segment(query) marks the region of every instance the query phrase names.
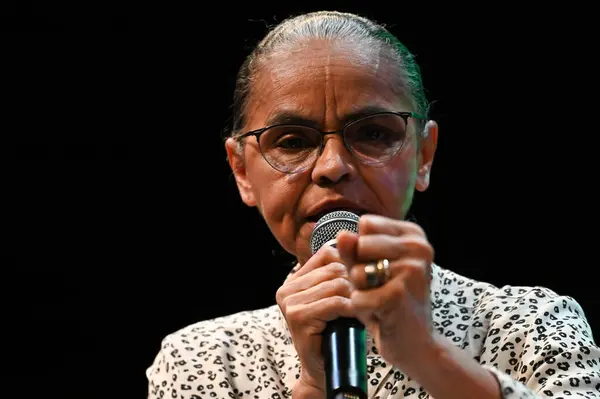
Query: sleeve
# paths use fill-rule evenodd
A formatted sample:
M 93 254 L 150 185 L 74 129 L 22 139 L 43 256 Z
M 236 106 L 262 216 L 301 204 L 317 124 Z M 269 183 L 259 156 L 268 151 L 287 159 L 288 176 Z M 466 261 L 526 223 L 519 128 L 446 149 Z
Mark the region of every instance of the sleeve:
M 600 350 L 593 340 L 592 332 L 581 307 L 572 297 L 554 295 L 539 288 L 522 297 L 515 306 L 507 306 L 507 301 L 501 301 L 505 306 L 494 306 L 504 311 L 493 316 L 485 341 L 480 361 L 483 366 L 494 374 L 500 384 L 503 399 L 528 398 L 569 397 L 586 398 L 600 398 Z

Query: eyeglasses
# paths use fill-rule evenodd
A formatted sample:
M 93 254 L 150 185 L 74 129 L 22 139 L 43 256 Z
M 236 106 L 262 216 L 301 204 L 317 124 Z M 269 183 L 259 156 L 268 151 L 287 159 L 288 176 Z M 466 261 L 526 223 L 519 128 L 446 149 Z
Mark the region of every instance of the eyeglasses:
M 408 137 L 408 124 L 409 118 L 424 119 L 426 118 L 413 112 L 380 112 L 352 121 L 341 130 L 337 131 L 324 132 L 310 126 L 290 124 L 280 124 L 269 126 L 242 134 L 236 137 L 238 141 L 250 136 L 256 137 L 261 153 L 267 163 L 280 172 L 291 174 L 304 171 L 312 167 L 324 149 L 324 136 L 330 134 L 340 134 L 347 150 L 363 164 L 380 164 L 388 161 L 401 151 Z

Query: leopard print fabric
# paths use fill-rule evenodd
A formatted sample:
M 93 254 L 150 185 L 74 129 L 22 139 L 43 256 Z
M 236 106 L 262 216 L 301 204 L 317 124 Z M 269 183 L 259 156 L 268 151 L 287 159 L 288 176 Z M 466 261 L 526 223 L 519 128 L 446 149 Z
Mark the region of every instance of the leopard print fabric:
M 559 397 L 600 398 L 600 350 L 593 340 L 591 329 L 579 304 L 573 298 L 558 295 L 547 288 L 506 286 L 501 288 L 467 278 L 433 264 L 431 278 L 432 321 L 436 333 L 458 346 L 494 374 L 500 383 L 503 395 L 506 399 Z M 300 366 L 284 319 L 278 307 L 274 305 L 267 308 L 242 312 L 190 325 L 165 337 L 153 364 L 145 371 L 148 381 L 148 398 L 198 399 L 203 398 L 259 398 L 282 399 L 291 397 L 291 389 L 299 375 Z M 428 393 L 416 382 L 380 357 L 368 336 L 368 396 L 375 399 L 392 398 L 429 398 Z

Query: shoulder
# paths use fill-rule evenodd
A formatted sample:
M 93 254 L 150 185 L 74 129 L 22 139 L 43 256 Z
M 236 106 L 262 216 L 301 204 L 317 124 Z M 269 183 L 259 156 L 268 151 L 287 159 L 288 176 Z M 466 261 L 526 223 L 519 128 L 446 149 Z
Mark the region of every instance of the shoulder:
M 470 351 L 471 355 L 483 366 L 494 373 L 507 397 L 529 397 L 531 391 L 542 392 L 547 396 L 560 395 L 579 395 L 585 397 L 595 397 L 600 391 L 600 349 L 595 342 L 584 311 L 575 298 L 558 293 L 550 288 L 539 286 L 505 285 L 500 287 L 466 278 L 455 273 L 441 268 L 433 268 L 432 299 L 434 311 L 434 324 L 439 332 L 451 337 L 458 344 Z
M 283 318 L 277 306 L 272 306 L 267 308 L 241 312 L 191 324 L 164 337 L 161 343 L 160 350 L 153 363 L 145 371 L 149 382 L 149 397 L 161 397 L 161 394 L 177 395 L 176 391 L 191 391 L 203 397 L 202 393 L 228 397 L 247 387 L 264 389 L 264 380 L 277 376 L 276 364 L 286 357 L 290 344 Z M 253 375 L 247 374 L 248 370 L 261 371 L 256 380 Z
M 145 370 L 148 381 L 148 398 L 161 398 L 165 395 L 172 397 L 185 397 L 196 398 L 208 395 L 212 397 L 236 397 L 243 393 L 258 392 L 283 395 L 288 391 L 287 385 L 283 383 L 283 378 L 293 378 L 297 373 L 292 344 L 281 311 L 274 305 L 266 308 L 241 312 L 195 323 L 169 334 L 162 340 L 160 349 L 152 364 Z
M 502 313 L 504 315 L 517 312 L 528 314 L 537 314 L 540 310 L 551 304 L 555 307 L 561 304 L 566 312 L 571 312 L 576 316 L 583 316 L 583 311 L 577 301 L 572 297 L 560 294 L 549 288 L 541 286 L 507 285 L 498 287 L 490 283 L 469 278 L 447 269 L 434 265 L 432 269 L 431 297 L 433 302 L 437 302 L 443 306 L 454 305 L 469 308 L 477 315 L 485 312 L 488 317 Z
M 546 287 L 505 286 L 482 299 L 482 305 L 474 314 L 473 325 L 476 330 L 480 331 L 483 338 L 483 346 L 479 359 L 481 364 L 494 371 L 500 381 L 507 376 L 533 390 L 550 396 L 558 394 L 587 396 L 592 391 L 596 396 L 600 391 L 600 349 L 594 340 L 592 331 L 583 309 L 577 300 L 570 296 L 560 294 Z
M 478 340 L 485 340 L 487 344 L 495 344 L 501 337 L 523 342 L 524 338 L 542 341 L 548 338 L 548 333 L 554 341 L 568 338 L 564 331 L 572 331 L 577 337 L 576 341 L 593 345 L 592 332 L 583 309 L 574 297 L 560 294 L 550 288 L 539 286 L 506 285 L 498 287 L 488 283 L 474 280 L 435 265 L 432 271 L 432 301 L 434 324 L 442 333 L 458 323 L 457 328 Z
M 512 348 L 522 348 L 523 354 L 540 355 L 544 357 L 547 353 L 543 349 L 561 347 L 560 351 L 576 349 L 586 353 L 588 347 L 596 347 L 591 328 L 587 320 L 586 315 L 579 302 L 573 297 L 558 293 L 550 288 L 538 286 L 503 286 L 495 291 L 483 296 L 481 300 L 481 304 L 475 312 L 473 326 L 487 331 L 487 342 L 493 350 L 497 350 L 497 344 L 503 343 Z
M 449 307 L 453 305 L 461 307 L 472 308 L 476 307 L 480 303 L 482 298 L 486 296 L 495 294 L 498 290 L 498 288 L 489 283 L 469 278 L 435 264 L 431 266 L 431 299 L 434 305 Z
M 282 326 L 282 316 L 277 306 L 275 305 L 269 307 L 255 310 L 249 310 L 215 318 L 196 322 L 170 334 L 165 338 L 175 341 L 185 340 L 190 336 L 196 336 L 208 338 L 215 340 L 222 339 L 226 340 L 235 339 L 247 335 L 252 335 L 261 334 L 268 330 L 276 336 L 276 331 L 281 330 Z
M 578 330 L 585 337 L 591 338 L 591 330 L 584 311 L 578 301 L 573 297 L 559 293 L 547 287 L 539 286 L 505 285 L 497 288 L 492 288 L 482 292 L 477 301 L 477 305 L 474 314 L 475 325 L 492 327 L 503 330 L 507 333 L 513 333 L 521 330 L 531 334 L 537 333 L 542 334 L 540 338 L 546 338 L 542 333 L 555 329 L 561 329 L 566 321 Z M 497 331 L 490 331 L 491 335 Z
M 238 352 L 247 349 L 246 353 L 252 352 L 252 348 L 257 349 L 262 348 L 262 343 L 277 345 L 279 341 L 286 338 L 284 321 L 280 311 L 276 305 L 256 310 L 243 311 L 233 314 L 197 322 L 167 335 L 162 341 L 161 346 L 162 350 L 169 349 L 177 351 L 177 359 L 193 353 L 198 357 L 218 357 L 222 353 Z

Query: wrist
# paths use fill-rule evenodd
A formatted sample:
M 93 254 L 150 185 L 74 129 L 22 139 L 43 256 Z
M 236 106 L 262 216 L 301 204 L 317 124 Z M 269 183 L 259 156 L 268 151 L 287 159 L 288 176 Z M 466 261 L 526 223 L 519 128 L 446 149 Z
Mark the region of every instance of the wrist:
M 419 381 L 425 381 L 429 379 L 434 378 L 436 373 L 440 372 L 441 366 L 439 362 L 448 356 L 447 347 L 441 338 L 432 335 L 424 344 L 423 341 L 416 352 L 415 350 L 415 355 L 410 357 L 410 361 L 397 366 L 412 378 Z
M 314 379 L 302 371 L 299 378 L 294 385 L 292 392 L 292 399 L 325 399 L 325 392 Z
M 421 352 L 422 356 L 416 356 L 414 361 L 403 370 L 412 378 L 425 388 L 432 396 L 440 399 L 447 398 L 490 398 L 499 399 L 501 396 L 498 382 L 494 376 L 477 362 L 453 344 L 440 337 L 434 336 Z

